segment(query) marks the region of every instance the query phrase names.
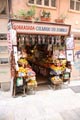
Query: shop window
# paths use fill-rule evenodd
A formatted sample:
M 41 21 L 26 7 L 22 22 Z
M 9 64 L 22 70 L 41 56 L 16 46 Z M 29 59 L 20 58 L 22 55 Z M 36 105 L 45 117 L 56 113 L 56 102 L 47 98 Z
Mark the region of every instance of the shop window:
M 29 0 L 28 3 L 33 4 L 34 4 L 34 0 Z
M 7 34 L 0 34 L 0 40 L 7 40 Z
M 43 6 L 46 7 L 44 6 L 51 7 L 56 7 L 56 0 L 29 0 L 28 3 L 30 4 L 41 5 L 43 8 Z
M 0 46 L 0 53 L 4 52 L 8 52 L 8 50 L 7 46 Z
M 9 63 L 9 59 L 7 58 L 0 58 L 0 64 L 5 64 Z
M 36 0 L 36 4 L 41 5 L 42 5 L 42 0 Z
M 2 15 L 6 15 L 7 13 L 7 0 L 0 0 L 0 14 Z
M 51 7 L 56 7 L 56 0 L 51 0 Z
M 76 40 L 80 40 L 80 37 L 74 37 L 75 41 Z M 80 42 L 80 41 L 79 41 L 79 42 Z
M 70 9 L 73 10 L 80 11 L 80 0 L 70 0 Z
M 49 0 L 44 0 L 44 4 L 45 6 L 49 6 Z

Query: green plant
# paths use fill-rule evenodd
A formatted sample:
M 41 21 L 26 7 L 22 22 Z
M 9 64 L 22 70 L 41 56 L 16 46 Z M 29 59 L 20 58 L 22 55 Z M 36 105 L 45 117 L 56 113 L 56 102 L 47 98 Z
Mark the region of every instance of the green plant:
M 39 18 L 37 17 L 36 16 L 35 21 L 39 21 Z
M 18 11 L 18 16 L 21 17 L 26 17 L 26 15 L 27 15 L 25 10 L 22 9 Z
M 62 14 L 57 18 L 59 19 L 63 19 L 64 20 L 69 16 L 66 14 Z
M 44 10 L 42 10 L 41 13 L 41 17 L 48 18 L 50 18 L 50 12 L 48 12 Z
M 35 9 L 35 6 L 31 6 L 30 10 L 27 11 L 26 17 L 33 17 L 34 19 L 36 11 Z
M 34 18 L 36 12 L 35 7 L 36 6 L 31 6 L 31 8 L 27 11 L 23 9 L 19 10 L 16 16 L 25 18 L 26 19 L 32 17 Z

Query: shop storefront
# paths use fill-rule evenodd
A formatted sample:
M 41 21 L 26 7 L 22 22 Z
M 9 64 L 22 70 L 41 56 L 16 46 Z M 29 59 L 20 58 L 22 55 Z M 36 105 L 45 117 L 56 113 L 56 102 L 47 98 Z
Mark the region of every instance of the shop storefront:
M 14 77 L 15 75 L 15 70 L 19 73 L 20 62 L 25 60 L 21 60 L 24 58 L 26 59 L 28 66 L 29 64 L 31 68 L 35 75 L 34 74 L 34 78 L 36 78 L 36 82 L 35 83 L 39 84 L 42 79 L 43 81 L 43 78 L 46 78 L 45 83 L 53 82 L 55 78 L 56 79 L 60 79 L 62 76 L 63 78 L 62 73 L 66 67 L 66 64 L 70 67 L 69 62 L 70 64 L 69 58 L 67 52 L 68 51 L 69 53 L 69 49 L 67 50 L 67 46 L 66 41 L 70 36 L 70 31 L 71 27 L 70 25 L 62 24 L 49 23 L 35 22 L 36 23 L 25 21 L 15 20 L 11 19 L 9 22 L 8 27 L 8 31 L 9 37 L 8 39 L 10 56 L 11 60 L 10 59 L 11 65 L 11 76 Z M 70 49 L 72 53 L 74 51 Z M 57 75 L 53 75 L 56 74 L 55 71 L 57 72 Z M 28 80 L 27 77 L 26 79 Z M 65 64 L 65 60 L 66 62 Z M 54 74 L 53 73 L 54 70 Z M 40 76 L 40 80 L 39 78 Z M 25 66 L 24 67 L 25 69 Z M 29 69 L 29 66 L 28 67 Z

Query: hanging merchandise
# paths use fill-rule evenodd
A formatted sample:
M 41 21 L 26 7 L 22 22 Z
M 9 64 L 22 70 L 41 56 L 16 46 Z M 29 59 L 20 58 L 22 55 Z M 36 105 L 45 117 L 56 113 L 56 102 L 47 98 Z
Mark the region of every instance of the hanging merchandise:
M 29 44 L 32 45 L 32 36 L 30 34 L 29 40 Z
M 23 36 L 20 35 L 19 42 L 19 47 L 22 48 L 20 47 L 24 46 L 24 40 Z
M 25 39 L 27 44 L 28 42 L 28 36 L 26 34 L 26 38 Z
M 59 46 L 60 46 L 60 37 L 58 35 L 56 38 L 56 45 Z
M 49 40 L 49 44 L 52 44 L 52 39 L 50 35 Z
M 56 37 L 54 37 L 54 45 L 56 45 Z
M 45 35 L 45 44 L 48 44 L 48 37 L 49 36 Z
M 65 50 L 60 50 L 59 53 L 59 58 L 64 59 L 66 59 L 66 55 Z
M 20 43 L 20 37 L 16 38 L 18 39 L 18 43 L 17 41 L 19 47 L 18 48 L 20 51 L 20 46 L 21 48 Z
M 55 44 L 57 47 L 57 37 L 55 37 Z
M 23 85 L 23 78 L 22 77 L 18 77 L 16 80 L 16 86 L 18 87 Z
M 45 44 L 45 36 L 42 36 L 42 43 Z
M 29 45 L 29 36 L 27 35 L 25 35 L 25 40 L 24 38 L 25 42 L 24 41 L 26 47 L 26 45 Z
M 24 44 L 24 35 L 22 35 L 22 40 Z
M 54 43 L 54 37 L 52 36 L 51 38 L 53 39 L 51 40 L 53 45 Z
M 48 44 L 48 48 L 47 49 L 48 51 L 52 51 L 52 44 Z
M 40 39 L 41 39 L 41 44 L 43 44 L 43 40 L 42 35 Z
M 65 41 L 64 36 L 61 36 L 61 45 L 64 46 L 65 45 Z
M 55 49 L 57 50 L 53 50 L 53 56 L 54 60 L 58 58 L 59 58 L 59 50 Z
M 39 36 L 38 34 L 38 44 L 41 44 L 40 34 Z
M 67 37 L 66 40 L 66 49 L 72 49 L 73 51 L 74 47 L 74 41 L 73 34 L 71 37 Z
M 48 55 L 51 56 L 52 56 L 52 44 L 48 44 L 48 49 L 47 47 Z
M 32 39 L 32 45 L 36 44 L 35 43 L 35 36 L 33 34 Z
M 38 38 L 35 34 L 35 43 L 38 44 Z
M 21 37 L 19 37 L 19 47 L 21 50 L 22 44 Z
M 61 47 L 61 40 L 59 35 L 59 44 Z
M 17 54 L 17 47 L 15 46 L 14 45 L 13 50 L 15 59 L 15 63 L 17 63 L 18 59 Z
M 24 45 L 24 35 L 21 36 L 22 44 L 22 48 Z
M 47 39 L 48 45 L 49 43 L 50 39 L 49 41 L 49 35 Z

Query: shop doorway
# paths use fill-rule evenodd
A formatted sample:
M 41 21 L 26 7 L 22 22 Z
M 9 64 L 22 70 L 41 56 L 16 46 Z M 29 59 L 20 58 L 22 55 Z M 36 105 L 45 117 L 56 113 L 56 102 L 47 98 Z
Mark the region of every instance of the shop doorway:
M 59 57 L 60 56 L 61 58 L 61 54 L 65 59 L 65 55 L 66 57 L 64 50 L 65 52 L 65 37 L 63 36 L 57 36 L 45 35 L 41 35 L 43 34 L 39 35 L 35 34 L 36 35 L 31 34 L 33 35 L 29 34 L 19 34 L 21 33 L 17 34 L 17 47 L 19 54 L 23 48 L 24 50 L 25 48 L 26 55 L 27 53 L 27 57 L 26 59 L 36 74 L 36 77 L 38 85 L 45 84 L 50 84 L 51 82 L 49 78 L 50 67 L 50 63 L 51 64 L 55 61 L 52 61 Z M 60 53 L 64 53 L 63 55 Z M 53 58 L 54 56 L 54 59 Z

